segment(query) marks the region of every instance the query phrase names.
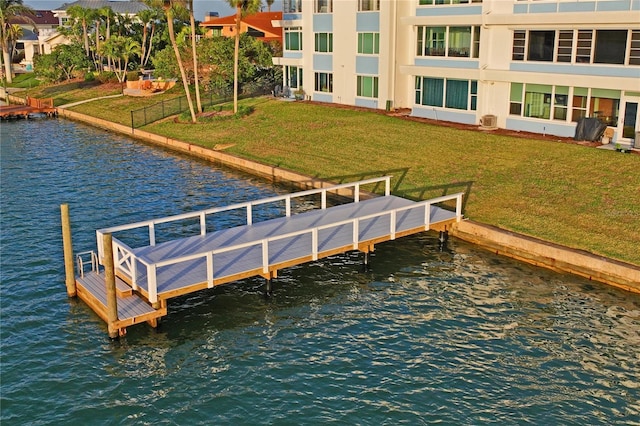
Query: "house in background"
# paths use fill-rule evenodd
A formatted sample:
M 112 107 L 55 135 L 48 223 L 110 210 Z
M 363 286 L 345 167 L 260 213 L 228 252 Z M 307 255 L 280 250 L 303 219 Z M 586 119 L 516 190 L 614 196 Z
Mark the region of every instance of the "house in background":
M 52 11 L 59 20 L 59 26 L 65 26 L 70 18 L 69 17 L 67 11 L 70 7 L 78 6 L 87 9 L 101 9 L 105 7 L 109 7 L 117 15 L 127 16 L 129 18 L 135 18 L 135 16 L 143 10 L 150 9 L 143 1 L 122 1 L 100 0 L 78 0 L 69 3 L 65 3 Z
M 66 25 L 69 19 L 67 11 L 71 6 L 78 6 L 88 9 L 100 9 L 104 7 L 110 7 L 115 14 L 134 18 L 140 11 L 150 8 L 141 1 L 82 0 L 72 2 L 63 4 L 57 8 L 50 11 L 41 10 L 35 11 L 35 15 L 28 17 L 35 22 L 37 31 L 34 31 L 33 25 L 15 21 L 23 27 L 23 35 L 16 44 L 16 55 L 14 55 L 14 70 L 18 72 L 30 72 L 33 68 L 33 57 L 37 54 L 50 54 L 59 44 L 69 44 L 67 37 L 58 32 L 58 28 Z
M 19 25 L 23 31 L 22 36 L 16 41 L 16 46 L 12 60 L 15 65 L 14 70 L 19 72 L 22 71 L 31 71 L 33 64 L 33 55 L 40 54 L 50 53 L 51 46 L 49 44 L 48 40 L 57 34 L 57 30 L 59 21 L 51 11 L 40 10 L 36 10 L 33 15 L 27 16 L 33 23 L 26 23 L 24 20 L 18 19 L 9 22 Z
M 277 41 L 282 43 L 282 28 L 273 26 L 273 21 L 278 22 L 282 20 L 282 12 L 260 12 L 244 17 L 241 22 L 240 33 L 247 33 L 251 36 L 266 42 Z M 213 17 L 209 14 L 200 25 L 200 26 L 206 30 L 205 36 L 210 37 L 217 36 L 234 37 L 236 29 L 236 16 L 234 15 L 223 17 Z
M 614 131 L 613 142 L 633 143 L 640 126 L 640 2 L 628 0 L 393 0 L 283 0 L 283 19 L 273 24 L 283 28 L 283 55 L 272 60 L 283 67 L 283 85 L 295 89 L 301 86 L 312 100 L 380 109 L 409 108 L 412 116 L 567 137 L 574 136 L 578 119 L 596 116 Z

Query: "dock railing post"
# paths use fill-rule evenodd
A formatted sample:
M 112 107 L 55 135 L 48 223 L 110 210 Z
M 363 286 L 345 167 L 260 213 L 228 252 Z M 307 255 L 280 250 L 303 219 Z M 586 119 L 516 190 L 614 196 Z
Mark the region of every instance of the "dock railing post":
M 69 208 L 68 204 L 61 204 L 61 216 L 62 230 L 65 271 L 65 281 L 68 297 L 75 297 L 77 293 L 76 288 L 73 252 L 71 229 L 70 223 Z
M 117 301 L 115 279 L 115 273 L 113 253 L 112 235 L 109 233 L 103 234 L 104 258 L 105 278 L 107 302 L 107 321 L 109 337 L 113 339 L 118 337 L 119 330 L 113 326 L 118 319 L 117 308 Z

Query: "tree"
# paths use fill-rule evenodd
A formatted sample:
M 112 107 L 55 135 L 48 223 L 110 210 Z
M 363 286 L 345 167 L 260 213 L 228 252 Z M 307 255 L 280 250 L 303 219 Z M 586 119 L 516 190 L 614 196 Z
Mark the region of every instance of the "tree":
M 114 71 L 120 83 L 124 83 L 128 68 L 129 61 L 133 55 L 141 55 L 141 49 L 140 44 L 136 41 L 124 36 L 117 35 L 112 37 L 102 45 L 102 54 L 111 59 L 115 67 Z
M 34 59 L 34 69 L 37 76 L 41 77 L 54 82 L 61 81 L 64 77 L 68 80 L 72 78 L 75 71 L 79 69 L 86 68 L 89 64 L 89 60 L 84 53 L 82 45 L 75 43 L 68 45 L 60 45 L 55 48 L 51 54 L 43 55 L 37 55 Z
M 197 122 L 196 116 L 193 103 L 189 89 L 189 84 L 185 70 L 182 61 L 174 31 L 174 18 L 175 8 L 174 2 L 179 0 L 163 0 L 163 8 L 167 21 L 169 35 L 170 39 L 181 75 L 186 96 L 193 124 Z
M 273 5 L 274 1 L 275 0 L 266 0 L 267 6 L 268 8 L 268 12 L 271 12 L 271 6 Z
M 261 0 L 227 0 L 231 7 L 236 8 L 236 16 L 234 57 L 234 113 L 237 113 L 238 109 L 238 68 L 239 52 L 240 34 L 242 17 L 259 11 L 261 3 Z
M 190 20 L 191 36 L 192 54 L 194 73 L 195 86 L 196 104 L 198 112 L 202 112 L 202 104 L 200 95 L 199 82 L 198 65 L 196 43 L 196 30 L 193 4 L 193 0 L 188 0 L 188 5 Z
M 141 58 L 141 66 L 145 66 L 148 62 L 152 49 L 156 26 L 156 22 L 159 18 L 158 9 L 156 8 L 142 10 L 138 15 L 138 18 L 141 22 L 142 27 Z M 146 42 L 148 37 L 148 43 Z
M 11 28 L 11 22 L 16 20 L 35 25 L 31 16 L 34 16 L 35 11 L 31 8 L 23 5 L 23 0 L 0 0 L 0 42 L 2 45 L 2 58 L 4 65 L 4 72 L 7 83 L 12 83 L 12 75 L 10 47 L 12 41 Z
M 105 37 L 105 41 L 109 40 L 111 36 L 111 26 L 115 18 L 115 14 L 109 5 L 101 8 L 96 11 L 101 20 L 105 20 L 104 21 L 106 25 Z M 110 68 L 112 64 L 110 60 L 107 61 Z M 100 51 L 98 43 L 96 47 L 99 53 Z M 99 71 L 103 70 L 102 66 L 100 66 Z
M 67 11 L 68 15 L 77 22 L 79 22 L 82 28 L 82 36 L 85 52 L 88 59 L 90 56 L 90 51 L 88 29 L 88 23 L 94 20 L 94 16 L 96 13 L 94 9 L 85 8 L 79 5 L 75 5 L 68 8 Z

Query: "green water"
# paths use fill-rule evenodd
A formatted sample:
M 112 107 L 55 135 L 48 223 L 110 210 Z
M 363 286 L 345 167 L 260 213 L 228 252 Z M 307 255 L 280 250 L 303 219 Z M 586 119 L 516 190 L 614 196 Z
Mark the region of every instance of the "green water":
M 255 179 L 133 142 L 128 139 L 61 120 L 32 120 L 1 124 L 0 396 L 2 425 L 89 424 L 366 424 L 515 424 L 640 425 L 640 297 L 568 275 L 561 275 L 498 257 L 454 239 L 441 251 L 435 235 L 426 234 L 379 245 L 372 259 L 372 271 L 362 272 L 362 257 L 352 253 L 281 271 L 272 298 L 264 298 L 263 280 L 248 280 L 170 300 L 169 313 L 157 331 L 145 325 L 130 327 L 125 339 L 109 341 L 104 323 L 82 302 L 66 298 L 58 205 L 70 204 L 75 251 L 94 249 L 97 228 L 269 196 L 282 190 Z

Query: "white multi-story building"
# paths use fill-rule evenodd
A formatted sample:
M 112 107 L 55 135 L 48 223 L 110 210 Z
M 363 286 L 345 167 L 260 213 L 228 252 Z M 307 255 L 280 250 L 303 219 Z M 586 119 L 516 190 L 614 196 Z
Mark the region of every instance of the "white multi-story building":
M 613 142 L 632 143 L 640 124 L 640 0 L 283 0 L 283 20 L 276 23 L 284 29 L 283 56 L 274 59 L 274 64 L 283 66 L 284 84 L 294 91 L 302 86 L 307 97 L 313 100 L 379 109 L 410 108 L 413 116 L 471 124 L 494 125 L 501 128 L 569 137 L 574 136 L 577 122 L 581 117 L 597 117 L 614 130 Z

